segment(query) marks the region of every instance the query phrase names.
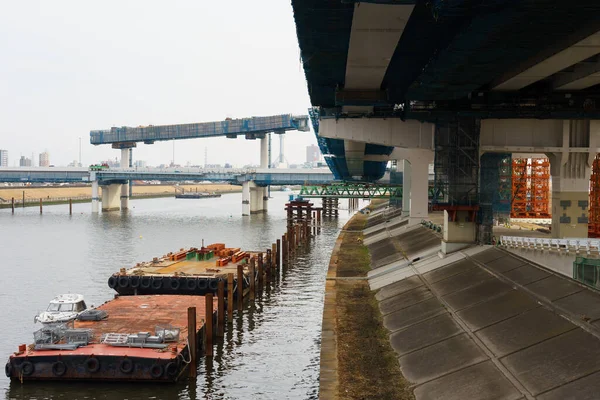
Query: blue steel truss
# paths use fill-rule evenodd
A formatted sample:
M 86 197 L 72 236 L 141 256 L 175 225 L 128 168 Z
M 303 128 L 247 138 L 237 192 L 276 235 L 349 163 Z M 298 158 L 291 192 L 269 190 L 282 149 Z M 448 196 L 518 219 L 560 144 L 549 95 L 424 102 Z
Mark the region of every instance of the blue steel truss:
M 245 135 L 247 139 L 255 139 L 271 132 L 282 133 L 293 130 L 309 131 L 308 115 L 295 116 L 288 113 L 283 115 L 234 119 L 228 119 L 223 121 L 173 125 L 126 127 L 113 127 L 109 130 L 94 130 L 90 132 L 90 143 L 95 145 L 106 144 L 127 144 L 139 142 L 150 144 L 156 141 L 162 141 L 180 139 L 215 137 L 224 136 L 234 138 L 238 135 Z

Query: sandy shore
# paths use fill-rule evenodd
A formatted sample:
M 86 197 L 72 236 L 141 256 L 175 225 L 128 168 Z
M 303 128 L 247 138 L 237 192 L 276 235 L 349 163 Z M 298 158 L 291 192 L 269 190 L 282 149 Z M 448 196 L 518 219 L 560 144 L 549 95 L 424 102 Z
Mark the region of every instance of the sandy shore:
M 91 186 L 83 186 L 81 187 L 14 187 L 0 188 L 0 202 L 5 201 L 10 201 L 12 197 L 19 201 L 21 200 L 24 192 L 26 201 L 30 200 L 47 199 L 76 198 L 87 197 L 91 198 Z M 133 186 L 133 196 L 140 195 L 148 196 L 155 195 L 160 196 L 164 195 L 175 194 L 177 188 L 183 188 L 187 191 L 210 192 L 224 193 L 241 191 L 241 186 L 230 185 L 226 184 L 199 184 L 195 185 L 182 185 L 178 186 L 170 185 L 155 185 Z

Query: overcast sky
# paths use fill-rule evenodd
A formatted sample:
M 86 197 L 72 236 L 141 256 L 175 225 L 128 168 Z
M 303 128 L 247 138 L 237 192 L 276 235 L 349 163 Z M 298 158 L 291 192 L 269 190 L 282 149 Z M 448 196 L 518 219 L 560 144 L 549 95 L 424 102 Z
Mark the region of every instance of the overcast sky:
M 119 156 L 119 151 L 106 146 L 96 147 L 89 144 L 89 131 L 117 126 L 155 125 L 199 122 L 287 113 L 306 114 L 310 103 L 301 63 L 290 1 L 278 0 L 174 1 L 128 0 L 93 2 L 77 0 L 16 1 L 0 0 L 0 148 L 9 150 L 9 165 L 13 166 L 21 155 L 30 156 L 48 150 L 52 164 L 65 165 L 78 158 L 80 137 L 82 144 L 82 161 L 84 165 Z M 208 163 L 259 164 L 259 141 L 219 138 L 175 141 L 175 162 L 181 164 L 204 164 L 204 148 L 208 147 Z M 305 162 L 305 146 L 316 143 L 313 132 L 293 132 L 286 135 L 285 155 L 291 163 Z M 172 160 L 173 142 L 148 145 L 140 144 L 134 151 L 134 160 L 145 160 L 150 164 L 168 163 Z M 278 143 L 275 139 L 273 157 L 278 154 Z

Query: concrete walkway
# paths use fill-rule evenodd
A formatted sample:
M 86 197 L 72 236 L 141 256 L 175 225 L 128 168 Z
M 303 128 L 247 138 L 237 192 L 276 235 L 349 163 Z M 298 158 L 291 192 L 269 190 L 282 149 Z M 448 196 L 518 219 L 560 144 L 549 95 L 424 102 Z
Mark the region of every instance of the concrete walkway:
M 404 233 L 389 236 L 369 244 L 374 268 L 369 275 L 371 287 L 379 291 L 376 295 L 386 328 L 390 331 L 390 342 L 396 353 L 405 378 L 414 384 L 416 399 L 600 399 L 600 296 L 597 292 L 531 261 L 505 251 L 487 246 L 478 246 L 444 258 L 435 254 L 440 238 L 437 234 L 421 226 L 406 229 Z M 380 224 L 370 224 L 370 229 L 375 229 Z M 430 254 L 416 260 L 419 254 Z

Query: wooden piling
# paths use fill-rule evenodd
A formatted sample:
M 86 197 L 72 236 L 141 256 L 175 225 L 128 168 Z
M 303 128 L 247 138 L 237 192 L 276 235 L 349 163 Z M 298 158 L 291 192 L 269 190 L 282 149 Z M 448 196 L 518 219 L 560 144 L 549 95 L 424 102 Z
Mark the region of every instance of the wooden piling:
M 258 282 L 259 290 L 262 292 L 263 287 L 264 283 L 264 273 L 263 258 L 261 253 L 260 255 L 259 253 L 257 262 L 258 264 Z
M 233 294 L 234 296 L 233 289 L 233 282 L 234 278 L 233 273 L 229 273 L 227 279 L 227 302 L 228 320 L 230 323 L 233 322 Z
M 223 280 L 219 280 L 218 283 L 217 295 L 218 299 L 217 312 L 218 312 L 217 319 L 217 337 L 224 337 L 225 313 L 225 283 Z
M 189 370 L 189 377 L 194 378 L 197 376 L 197 346 L 196 323 L 196 307 L 188 307 L 188 325 L 187 329 L 188 333 L 188 345 L 190 361 Z
M 14 215 L 15 207 L 15 200 L 13 196 L 12 199 L 12 203 L 11 201 L 12 207 L 12 212 Z
M 272 263 L 271 265 L 272 260 L 271 249 L 267 249 L 266 252 L 266 259 L 264 260 L 265 268 L 266 280 L 267 282 L 271 282 L 272 272 Z
M 42 199 L 41 197 L 39 203 L 40 210 L 40 214 L 42 214 L 43 210 L 42 211 L 43 206 Z
M 277 244 L 275 243 L 272 244 L 271 255 L 271 273 L 272 275 L 276 275 L 277 274 L 277 270 L 278 264 L 276 260 L 277 254 Z
M 281 245 L 283 237 L 282 235 L 282 239 L 277 239 L 276 244 L 276 263 L 277 269 L 280 269 L 281 267 L 282 262 L 281 257 L 282 252 L 281 251 Z
M 72 200 L 73 199 L 69 198 L 69 214 L 72 215 Z
M 321 232 L 321 209 L 317 209 L 317 234 L 320 234 Z
M 205 354 L 207 356 L 213 356 L 213 294 L 208 292 L 205 296 L 205 307 L 206 311 L 205 322 L 206 341 Z M 195 364 L 194 367 L 195 370 Z
M 22 207 L 25 208 L 25 191 L 23 191 L 22 194 Z
M 289 234 L 285 233 L 282 238 L 281 261 L 283 267 L 287 267 L 288 259 L 287 243 L 288 239 L 288 235 Z
M 243 277 L 244 279 L 243 272 L 243 264 L 242 266 L 241 264 L 237 266 L 237 299 L 238 311 L 242 312 L 243 304 Z
M 250 274 L 249 278 L 250 288 L 249 296 L 250 300 L 254 300 L 255 298 L 255 260 L 253 259 L 252 258 L 249 273 Z

